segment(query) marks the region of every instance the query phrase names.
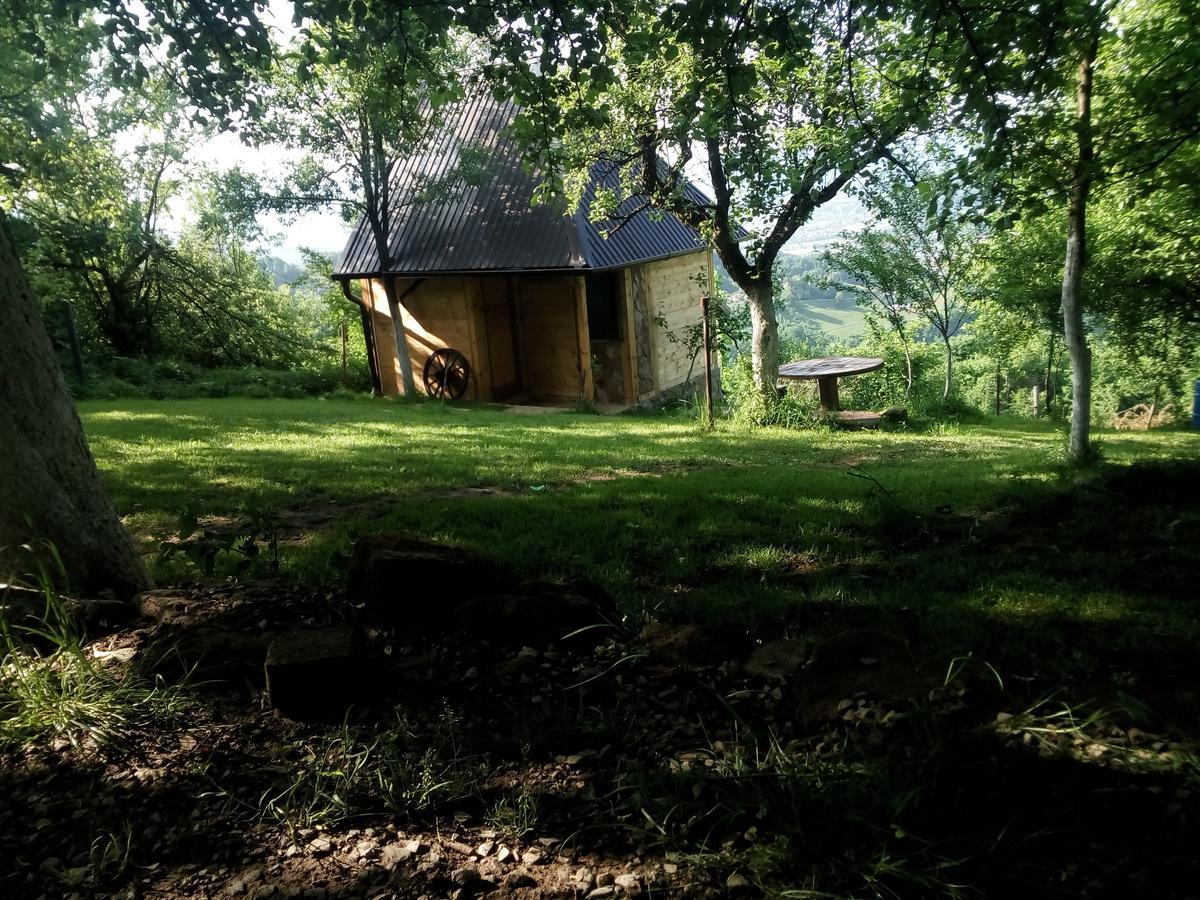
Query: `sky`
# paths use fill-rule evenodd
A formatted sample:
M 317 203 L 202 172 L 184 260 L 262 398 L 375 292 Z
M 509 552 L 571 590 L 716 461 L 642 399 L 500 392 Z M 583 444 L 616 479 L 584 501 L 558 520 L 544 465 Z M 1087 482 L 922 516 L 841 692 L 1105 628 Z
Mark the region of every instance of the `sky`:
M 301 262 L 299 248 L 306 247 L 332 254 L 340 253 L 349 236 L 351 226 L 343 220 L 337 209 L 314 212 L 286 222 L 273 215 L 263 215 L 258 218 L 267 235 L 262 250 L 297 266 Z M 277 146 L 252 147 L 244 144 L 236 134 L 223 133 L 196 148 L 192 155 L 193 161 L 217 169 L 227 169 L 235 167 L 266 177 L 277 175 L 288 162 L 297 159 L 299 155 Z M 292 22 L 293 6 L 291 0 L 271 0 L 264 19 L 268 25 L 276 30 L 281 41 L 290 40 L 298 32 Z

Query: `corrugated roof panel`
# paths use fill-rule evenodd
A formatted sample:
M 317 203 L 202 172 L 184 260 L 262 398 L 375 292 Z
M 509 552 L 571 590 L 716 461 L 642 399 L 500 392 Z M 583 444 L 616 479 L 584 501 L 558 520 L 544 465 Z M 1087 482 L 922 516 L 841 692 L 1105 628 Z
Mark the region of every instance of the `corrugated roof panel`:
M 390 182 L 393 214 L 389 236 L 389 260 L 381 267 L 369 223 L 361 217 L 334 269 L 335 276 L 366 276 L 385 271 L 399 276 L 478 271 L 566 270 L 614 268 L 703 249 L 706 244 L 697 232 L 670 215 L 641 211 L 620 225 L 589 222 L 586 214 L 598 183 L 617 189 L 620 181 L 610 166 L 597 164 L 580 210 L 571 216 L 551 207 L 530 204 L 539 179 L 524 169 L 519 148 L 503 133 L 518 112 L 514 104 L 480 93 L 441 113 L 421 149 L 394 164 Z M 482 166 L 478 183 L 469 185 L 458 172 L 466 155 Z M 642 201 L 635 197 L 622 204 L 621 213 L 634 212 Z M 710 201 L 693 186 L 685 183 L 685 189 L 703 203 Z

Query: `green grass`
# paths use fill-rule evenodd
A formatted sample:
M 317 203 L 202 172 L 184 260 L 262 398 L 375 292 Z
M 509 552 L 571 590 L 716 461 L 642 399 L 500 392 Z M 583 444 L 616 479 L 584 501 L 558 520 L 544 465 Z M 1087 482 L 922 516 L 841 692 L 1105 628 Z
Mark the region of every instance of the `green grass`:
M 791 315 L 834 338 L 842 341 L 861 336 L 865 329 L 865 316 L 863 308 L 857 304 L 851 296 L 829 298 L 818 298 L 792 301 L 789 305 L 789 311 Z
M 939 553 L 937 528 L 962 526 L 969 551 L 970 522 L 1007 508 L 1053 501 L 1073 476 L 1063 467 L 1063 434 L 1047 424 L 1013 420 L 888 433 L 722 428 L 707 434 L 683 416 L 521 415 L 494 409 L 357 400 L 225 400 L 81 403 L 89 439 L 118 508 L 147 543 L 170 534 L 181 512 L 233 520 L 250 508 L 281 522 L 283 572 L 311 580 L 336 579 L 354 536 L 396 530 L 481 551 L 531 575 L 588 576 L 604 584 L 634 614 L 717 621 L 757 633 L 812 632 L 884 616 L 933 616 L 968 646 L 996 621 L 1025 625 L 1047 618 L 1112 625 L 1134 618 L 1175 618 L 1179 607 L 1142 591 L 1115 590 L 1083 559 L 1066 574 L 1030 561 L 1049 556 L 1037 548 L 985 560 L 954 545 Z M 1198 435 L 1176 432 L 1100 434 L 1106 459 L 1117 466 L 1139 458 L 1195 458 Z

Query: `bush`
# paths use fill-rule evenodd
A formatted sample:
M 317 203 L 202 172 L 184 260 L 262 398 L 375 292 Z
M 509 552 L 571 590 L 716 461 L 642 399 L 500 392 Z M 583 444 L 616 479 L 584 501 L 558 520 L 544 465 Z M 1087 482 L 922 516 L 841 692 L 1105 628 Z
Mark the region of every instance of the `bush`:
M 81 383 L 69 378 L 72 393 L 78 399 L 176 399 L 242 397 L 262 399 L 274 397 L 289 398 L 323 395 L 332 392 L 366 392 L 371 387 L 366 372 L 350 370 L 350 386 L 343 385 L 340 365 L 307 365 L 289 369 L 272 369 L 254 366 L 208 369 L 186 363 L 153 361 L 113 357 L 88 365 L 88 379 Z

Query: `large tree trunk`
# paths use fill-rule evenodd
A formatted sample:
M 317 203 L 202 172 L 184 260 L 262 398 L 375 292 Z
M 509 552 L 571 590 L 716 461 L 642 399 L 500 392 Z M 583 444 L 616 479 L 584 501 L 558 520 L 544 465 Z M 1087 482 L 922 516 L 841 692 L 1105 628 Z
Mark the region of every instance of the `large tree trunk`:
M 1078 159 L 1072 167 L 1062 297 L 1065 339 L 1072 369 L 1072 404 L 1069 439 L 1069 455 L 1074 458 L 1087 457 L 1090 447 L 1091 352 L 1086 340 L 1080 291 L 1086 259 L 1086 209 L 1092 178 L 1092 165 L 1094 158 L 1091 127 L 1092 68 L 1096 50 L 1094 45 L 1084 56 L 1078 69 L 1076 130 L 1078 145 Z
M 385 274 L 381 276 L 385 291 L 393 325 L 395 351 L 397 355 L 402 380 L 404 396 L 410 398 L 415 396 L 415 386 L 408 347 L 403 309 L 398 299 L 394 277 Z
M 0 552 L 4 557 L 0 575 L 10 574 L 13 552 L 28 541 L 47 541 L 55 546 L 63 562 L 71 591 L 91 594 L 110 588 L 124 600 L 149 586 L 146 570 L 103 487 L 30 288 L 8 235 L 6 221 L 0 211 Z
M 752 370 L 754 379 L 764 397 L 772 401 L 775 397 L 775 387 L 778 381 L 779 355 L 778 329 L 773 300 L 773 284 L 769 278 L 743 285 L 750 308 L 752 328 Z

